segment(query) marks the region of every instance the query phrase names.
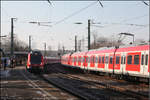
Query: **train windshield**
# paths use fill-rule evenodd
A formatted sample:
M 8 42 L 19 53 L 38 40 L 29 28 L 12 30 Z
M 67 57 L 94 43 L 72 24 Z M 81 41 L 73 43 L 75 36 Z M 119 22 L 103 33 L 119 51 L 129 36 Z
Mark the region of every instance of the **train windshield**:
M 42 55 L 38 53 L 35 53 L 31 54 L 31 61 L 30 59 L 31 63 L 32 64 L 41 64 L 41 59 Z

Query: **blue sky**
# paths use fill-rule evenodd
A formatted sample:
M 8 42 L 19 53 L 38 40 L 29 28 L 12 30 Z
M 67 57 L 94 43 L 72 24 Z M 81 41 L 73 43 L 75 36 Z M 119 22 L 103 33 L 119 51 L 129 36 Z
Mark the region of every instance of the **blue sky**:
M 88 19 L 90 19 L 94 22 L 97 23 L 97 22 L 101 23 L 100 26 L 105 26 L 101 28 L 91 26 L 91 32 L 94 33 L 94 32 L 98 34 L 98 36 L 111 37 L 113 36 L 116 37 L 118 33 L 125 32 L 127 32 L 135 34 L 135 39 L 139 39 L 148 40 L 149 38 L 149 7 L 145 5 L 140 1 L 101 1 L 105 8 L 102 8 L 98 2 L 94 1 L 58 1 L 52 2 L 52 6 L 46 1 L 20 1 L 22 2 L 14 1 L 5 1 L 1 2 L 1 26 L 2 30 L 1 34 L 4 35 L 8 35 L 10 32 L 10 17 L 14 17 L 18 19 L 15 23 L 14 21 L 15 28 L 14 30 L 17 35 L 19 39 L 27 43 L 28 43 L 28 38 L 30 34 L 32 37 L 32 47 L 35 48 L 40 49 L 44 49 L 44 42 L 46 42 L 47 46 L 51 46 L 53 49 L 57 49 L 59 43 L 62 47 L 62 45 L 64 45 L 66 49 L 73 49 L 74 47 L 74 36 L 77 35 L 79 40 L 80 39 L 84 38 L 85 40 L 85 47 L 87 44 L 87 25 Z M 52 27 L 40 26 L 39 26 L 35 24 L 29 24 L 30 21 L 53 22 L 48 25 L 52 25 Z M 92 5 L 91 6 L 75 14 L 67 19 L 57 24 L 56 23 L 62 20 L 66 17 L 78 11 L 83 8 L 87 7 L 88 5 Z M 147 25 L 147 27 L 132 26 L 128 25 L 123 25 L 126 24 L 130 24 Z M 126 37 L 126 41 L 124 42 L 132 41 L 132 38 L 128 37 Z M 82 24 L 81 25 L 73 24 L 76 22 L 82 22 Z M 117 25 L 112 24 L 113 23 L 121 23 Z M 92 36 L 91 35 L 91 40 L 93 40 Z

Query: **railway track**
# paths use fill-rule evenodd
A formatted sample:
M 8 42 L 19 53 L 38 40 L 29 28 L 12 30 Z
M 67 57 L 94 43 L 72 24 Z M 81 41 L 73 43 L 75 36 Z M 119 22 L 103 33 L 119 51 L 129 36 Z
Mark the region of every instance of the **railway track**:
M 60 66 L 58 63 L 59 67 L 57 67 L 54 65 L 52 65 L 56 67 L 54 69 L 51 65 L 50 67 L 52 67 L 50 73 L 52 72 L 54 74 L 45 74 L 41 76 L 43 79 L 52 84 L 66 91 L 71 93 L 71 94 L 76 96 L 80 98 L 81 99 L 87 100 L 94 99 L 98 99 L 113 100 L 117 99 L 122 100 L 126 99 L 129 100 L 129 99 L 134 100 L 148 100 L 148 94 L 140 94 L 142 93 L 132 91 L 132 88 L 131 90 L 120 86 L 116 86 L 110 83 L 117 82 L 113 80 L 109 80 L 109 82 L 107 82 L 103 80 L 99 80 L 93 79 L 93 76 L 91 75 L 92 77 L 87 76 L 89 77 L 84 76 L 87 74 L 79 75 L 81 74 L 70 74 L 70 72 L 68 73 L 69 72 L 65 70 L 60 68 L 61 64 Z M 98 93 L 94 93 L 94 90 L 95 88 L 95 91 L 98 91 Z M 117 84 L 122 84 L 121 82 Z M 83 86 L 81 85 L 86 84 Z M 113 96 L 114 94 L 115 96 L 115 97 Z
M 41 75 L 38 77 L 40 77 L 47 82 L 53 85 L 58 88 L 60 88 L 60 89 L 65 91 L 74 96 L 82 100 L 88 100 L 88 97 L 86 97 L 79 93 L 75 91 L 74 90 L 73 88 L 72 90 L 67 88 L 67 87 L 60 83 L 53 80 L 51 80 L 46 77 L 48 75 Z M 61 84 L 61 85 L 60 86 L 60 84 Z
M 136 98 L 142 100 L 148 98 L 148 93 L 147 95 L 145 94 L 140 94 L 142 93 L 132 91 L 128 89 L 117 86 L 115 86 L 111 84 L 96 80 L 90 79 L 85 77 L 73 75 L 68 75 L 70 76 L 66 75 L 68 76 L 65 75 L 65 77 L 67 77 L 71 79 L 75 79 L 82 80 L 86 81 L 87 83 L 91 83 L 98 88 L 103 88 L 101 87 L 109 89 L 115 92 L 118 92 L 122 94 Z

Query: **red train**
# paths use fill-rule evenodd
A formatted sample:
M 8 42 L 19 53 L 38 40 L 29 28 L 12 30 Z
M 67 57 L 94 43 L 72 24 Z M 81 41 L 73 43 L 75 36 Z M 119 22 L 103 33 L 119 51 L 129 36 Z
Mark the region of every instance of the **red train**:
M 32 71 L 40 71 L 44 69 L 44 59 L 42 53 L 39 51 L 31 51 L 28 55 L 27 65 L 26 66 L 27 70 Z
M 28 70 L 31 72 L 43 72 L 45 70 L 45 66 L 49 64 L 56 63 L 60 63 L 60 58 L 52 57 L 43 57 L 42 53 L 39 51 L 30 51 L 32 52 L 28 53 L 28 58 L 26 68 Z
M 150 74 L 149 75 L 150 63 L 150 57 L 149 55 L 150 45 L 142 45 L 138 46 L 134 46 L 117 48 L 105 48 L 97 50 L 92 50 L 85 52 L 79 52 L 71 54 L 67 54 L 61 57 L 61 64 L 77 68 L 77 67 L 86 70 L 90 70 L 102 72 L 110 74 L 112 74 L 112 73 L 122 77 L 123 76 L 127 77 L 132 76 L 135 78 L 140 78 L 140 77 L 148 79 Z

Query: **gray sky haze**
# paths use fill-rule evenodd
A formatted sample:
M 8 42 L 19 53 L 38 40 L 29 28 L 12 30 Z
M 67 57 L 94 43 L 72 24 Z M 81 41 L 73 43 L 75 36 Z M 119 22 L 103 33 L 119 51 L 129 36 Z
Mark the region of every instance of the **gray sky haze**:
M 149 37 L 149 6 L 147 6 L 141 1 L 101 1 L 104 7 L 102 8 L 99 3 L 100 2 L 94 1 L 53 1 L 51 6 L 47 1 L 1 1 L 1 35 L 8 35 L 12 29 L 10 29 L 11 23 L 11 18 L 17 18 L 17 21 L 14 22 L 14 31 L 18 38 L 24 42 L 28 43 L 28 38 L 30 34 L 32 37 L 32 43 L 33 49 L 44 49 L 44 42 L 46 42 L 47 46 L 51 46 L 53 49 L 57 50 L 59 44 L 65 46 L 66 49 L 74 49 L 74 36 L 77 35 L 79 39 L 85 38 L 85 46 L 87 46 L 87 36 L 88 32 L 87 29 L 88 23 L 88 19 L 91 19 L 95 23 L 100 23 L 96 25 L 102 27 L 97 27 L 93 25 L 91 27 L 91 32 L 96 32 L 100 38 L 100 36 L 109 37 L 116 37 L 118 33 L 125 32 L 133 33 L 135 35 L 135 39 L 142 39 L 148 41 Z M 39 26 L 35 24 L 28 23 L 32 21 L 47 22 L 52 22 L 50 23 L 45 23 L 45 25 L 51 25 L 51 27 L 45 26 Z M 133 41 L 131 37 L 126 37 L 125 42 Z M 73 24 L 77 22 L 81 22 L 83 24 Z M 93 39 L 92 35 L 91 37 L 92 41 Z M 145 1 L 148 3 L 150 1 Z

